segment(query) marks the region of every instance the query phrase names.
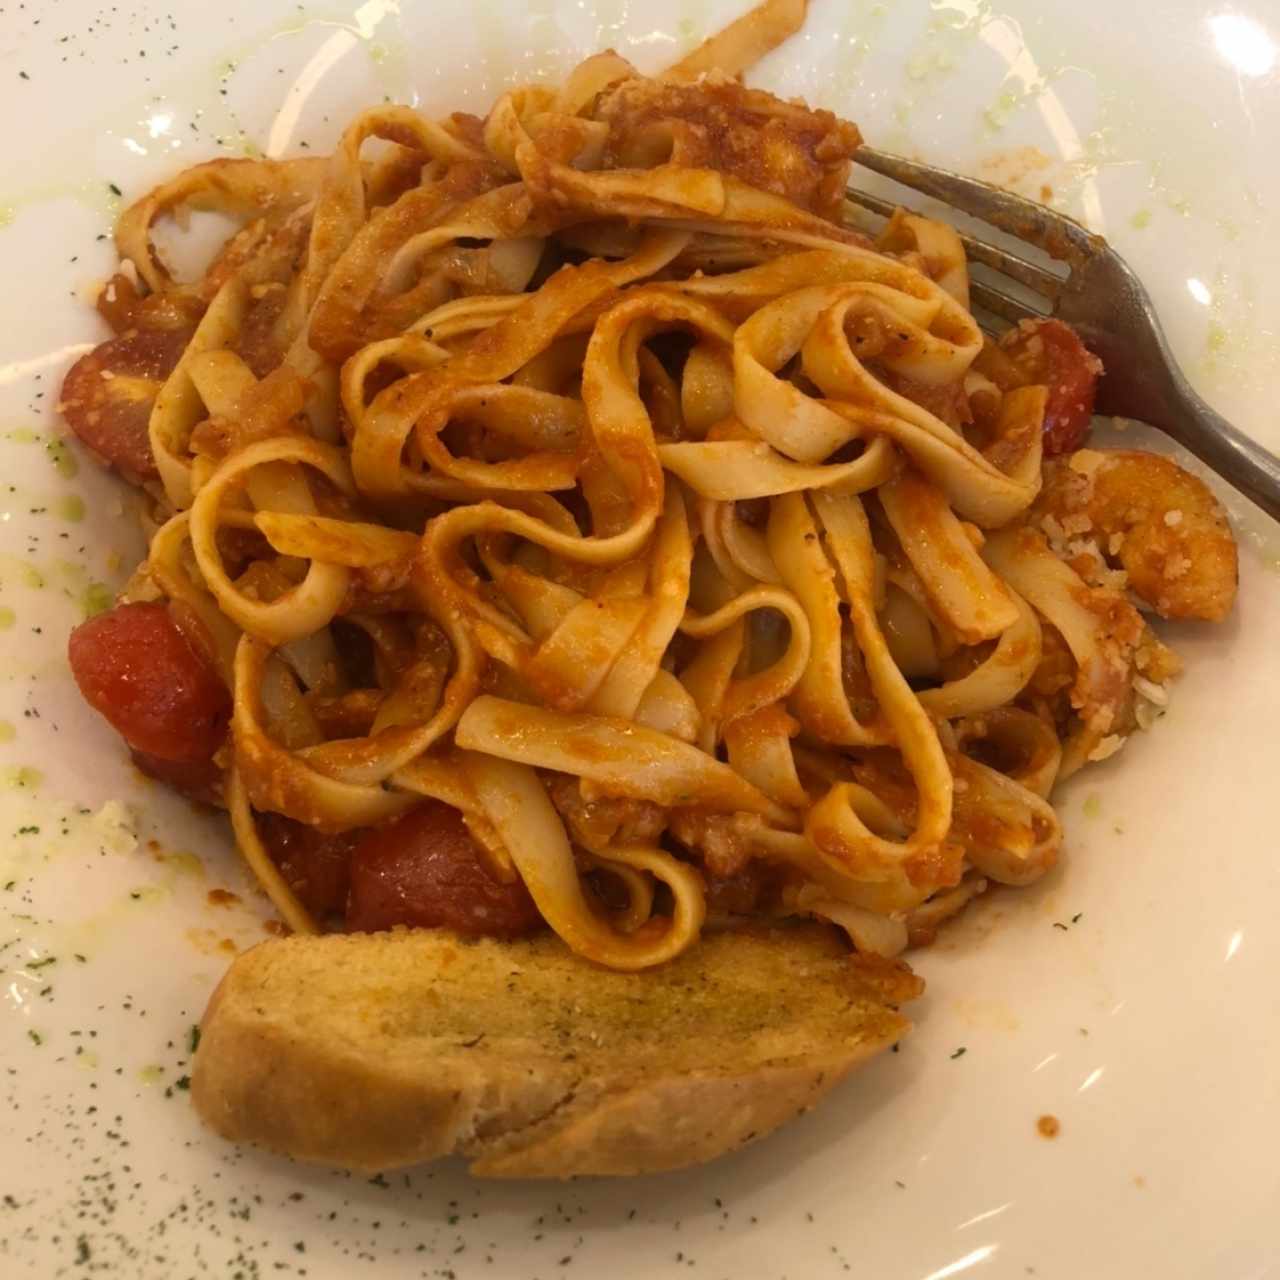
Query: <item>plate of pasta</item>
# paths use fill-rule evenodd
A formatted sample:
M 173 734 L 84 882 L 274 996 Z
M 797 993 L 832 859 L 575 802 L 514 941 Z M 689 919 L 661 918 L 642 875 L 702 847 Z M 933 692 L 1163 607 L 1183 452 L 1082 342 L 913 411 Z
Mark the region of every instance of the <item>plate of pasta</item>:
M 14 1274 L 533 1276 L 561 1273 L 948 1276 L 1269 1275 L 1280 1107 L 1268 783 L 1280 694 L 1277 526 L 1146 426 L 1092 416 L 1101 363 L 1059 319 L 1004 324 L 977 305 L 956 220 L 858 166 L 863 141 L 969 172 L 1068 212 L 1121 248 L 1149 285 L 1188 373 L 1224 413 L 1273 448 L 1280 438 L 1262 408 L 1280 387 L 1268 321 L 1280 297 L 1264 212 L 1280 192 L 1251 131 L 1280 121 L 1273 33 L 1251 17 L 1179 6 L 1192 43 L 1100 50 L 1087 33 L 1101 6 L 1050 18 L 1032 6 L 740 4 L 410 6 L 370 0 L 329 11 L 271 3 L 197 15 L 66 6 L 18 37 L 9 99 L 41 124 L 15 143 L 15 171 L 35 175 L 0 216 L 12 288 L 5 360 L 4 685 L 6 1149 L 30 1153 L 10 1168 L 0 1255 Z M 1190 160 L 1144 123 L 1167 108 L 1198 139 L 1205 118 L 1232 140 Z M 1194 123 L 1155 72 L 1165 59 L 1197 78 Z M 850 184 L 880 192 L 893 216 L 872 216 L 845 196 Z M 105 106 L 92 137 L 75 114 L 85 82 Z M 1134 66 L 1150 77 L 1147 115 L 1133 117 Z

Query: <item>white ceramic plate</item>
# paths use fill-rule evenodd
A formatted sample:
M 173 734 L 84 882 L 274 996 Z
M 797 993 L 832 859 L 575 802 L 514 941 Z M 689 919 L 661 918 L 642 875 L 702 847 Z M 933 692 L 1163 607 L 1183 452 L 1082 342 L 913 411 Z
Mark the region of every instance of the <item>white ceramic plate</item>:
M 743 7 L 740 0 L 402 0 L 109 5 L 63 0 L 6 7 L 0 86 L 5 158 L 0 201 L 0 629 L 0 970 L 0 1274 L 21 1275 L 408 1277 L 702 1276 L 712 1280 L 1154 1275 L 1239 1280 L 1279 1274 L 1280 943 L 1274 802 L 1280 697 L 1280 538 L 1276 526 L 1236 504 L 1243 554 L 1240 608 L 1227 626 L 1173 635 L 1188 668 L 1168 717 L 1066 793 L 1066 865 L 1036 890 L 993 898 L 916 963 L 930 983 L 914 1035 L 814 1114 L 765 1143 L 699 1172 L 620 1183 L 482 1185 L 450 1164 L 371 1182 L 232 1151 L 200 1131 L 183 1093 L 190 1030 L 231 951 L 263 937 L 257 906 L 212 907 L 208 891 L 228 887 L 254 902 L 221 825 L 135 777 L 111 731 L 79 702 L 64 665 L 65 636 L 89 594 L 118 583 L 141 550 L 119 488 L 57 435 L 51 407 L 71 357 L 103 334 L 86 305 L 109 266 L 113 184 L 130 198 L 179 167 L 216 154 L 326 148 L 356 109 L 385 95 L 434 111 L 485 107 L 502 85 L 556 73 L 608 43 L 647 69 L 662 65 Z M 1279 15 L 1193 0 L 1160 3 L 819 0 L 804 34 L 760 69 L 756 82 L 844 112 L 874 141 L 1052 196 L 1108 233 L 1149 283 L 1187 372 L 1217 407 L 1273 446 L 1280 445 L 1275 140 L 1280 134 Z M 1060 1120 L 1056 1140 L 1038 1135 L 1040 1115 Z

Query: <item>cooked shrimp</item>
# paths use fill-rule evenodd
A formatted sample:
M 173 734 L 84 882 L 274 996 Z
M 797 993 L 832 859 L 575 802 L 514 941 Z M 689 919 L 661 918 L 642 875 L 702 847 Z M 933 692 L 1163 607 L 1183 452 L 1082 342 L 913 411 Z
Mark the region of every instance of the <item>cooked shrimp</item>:
M 1087 580 L 1095 581 L 1098 570 L 1117 563 L 1127 576 L 1128 588 L 1163 618 L 1221 620 L 1230 612 L 1236 595 L 1238 576 L 1237 548 L 1224 509 L 1205 484 L 1167 457 L 1143 451 L 1083 449 L 1045 465 L 1043 488 L 1033 514 L 1051 542 Z

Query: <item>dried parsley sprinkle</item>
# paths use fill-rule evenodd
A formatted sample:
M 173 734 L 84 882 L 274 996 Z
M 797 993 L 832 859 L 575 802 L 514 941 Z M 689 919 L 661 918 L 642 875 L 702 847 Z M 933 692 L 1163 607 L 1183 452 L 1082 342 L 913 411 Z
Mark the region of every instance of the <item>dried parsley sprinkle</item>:
M 1082 918 L 1083 912 L 1078 912 L 1071 917 L 1071 923 L 1074 924 L 1078 922 Z
M 111 193 L 116 196 L 122 196 L 123 193 L 121 188 L 114 182 L 108 183 L 108 188 Z
M 962 1046 L 956 1049 L 950 1056 L 952 1060 L 957 1059 L 964 1055 L 967 1051 L 966 1047 Z
M 28 1029 L 28 1036 L 36 1046 L 41 1046 L 44 1042 L 42 1035 L 34 1029 Z
M 192 1024 L 189 1033 L 189 1053 L 194 1054 L 199 1046 L 201 1035 L 201 1030 L 198 1024 Z
M 190 1077 L 184 1074 L 174 1082 L 174 1088 L 185 1091 L 190 1089 Z

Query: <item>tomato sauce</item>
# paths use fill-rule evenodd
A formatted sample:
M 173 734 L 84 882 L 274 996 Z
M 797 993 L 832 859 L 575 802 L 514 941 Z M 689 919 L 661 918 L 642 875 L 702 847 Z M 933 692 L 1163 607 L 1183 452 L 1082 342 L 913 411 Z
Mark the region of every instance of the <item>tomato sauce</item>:
M 339 834 L 329 834 L 279 814 L 265 813 L 258 816 L 258 831 L 265 847 L 293 892 L 314 918 L 322 922 L 343 916 L 346 911 L 352 853 L 363 832 L 358 830 Z

